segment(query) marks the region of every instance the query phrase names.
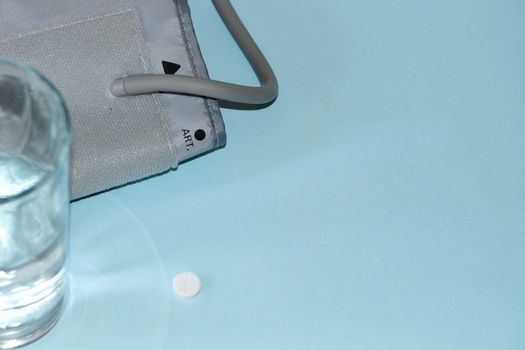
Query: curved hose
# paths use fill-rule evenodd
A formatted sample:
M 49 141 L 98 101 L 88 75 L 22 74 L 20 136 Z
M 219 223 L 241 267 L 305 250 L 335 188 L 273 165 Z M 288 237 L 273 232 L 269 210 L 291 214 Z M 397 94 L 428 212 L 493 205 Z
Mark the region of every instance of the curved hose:
M 270 65 L 235 11 L 229 0 L 212 0 L 222 20 L 246 57 L 257 76 L 261 87 L 252 87 L 187 76 L 167 75 L 157 74 L 135 75 L 118 79 L 112 82 L 110 88 L 112 93 L 116 96 L 122 96 L 148 94 L 160 92 L 165 92 L 194 95 L 243 104 L 260 105 L 272 102 L 278 96 L 278 83 L 275 75 Z

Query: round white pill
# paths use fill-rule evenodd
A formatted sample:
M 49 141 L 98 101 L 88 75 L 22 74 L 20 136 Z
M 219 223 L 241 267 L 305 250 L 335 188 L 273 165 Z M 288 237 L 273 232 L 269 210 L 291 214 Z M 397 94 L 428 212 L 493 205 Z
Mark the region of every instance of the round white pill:
M 195 296 L 200 292 L 202 284 L 199 276 L 194 273 L 190 272 L 183 272 L 176 275 L 173 281 L 173 287 L 177 295 L 186 298 L 191 298 Z

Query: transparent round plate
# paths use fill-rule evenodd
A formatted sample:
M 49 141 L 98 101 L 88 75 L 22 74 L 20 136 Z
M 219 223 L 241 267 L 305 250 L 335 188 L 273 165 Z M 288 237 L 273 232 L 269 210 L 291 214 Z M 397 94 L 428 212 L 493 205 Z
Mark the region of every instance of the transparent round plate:
M 123 344 L 132 344 L 135 349 L 151 349 L 162 348 L 168 333 L 170 309 L 170 280 L 167 278 L 157 252 L 146 230 L 132 212 L 110 194 L 103 194 L 97 200 L 97 206 L 93 205 L 87 200 L 74 203 L 72 207 L 70 267 L 70 294 L 62 318 L 46 336 L 23 349 L 109 349 L 120 348 Z

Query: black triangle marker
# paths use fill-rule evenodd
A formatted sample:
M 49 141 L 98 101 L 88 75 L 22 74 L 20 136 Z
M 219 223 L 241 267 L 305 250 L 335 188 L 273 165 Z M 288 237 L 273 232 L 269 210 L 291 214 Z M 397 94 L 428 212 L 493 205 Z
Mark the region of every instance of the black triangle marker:
M 181 67 L 181 65 L 174 63 L 166 61 L 162 61 L 162 63 L 165 74 L 171 74 L 173 75 L 177 73 L 177 72 Z

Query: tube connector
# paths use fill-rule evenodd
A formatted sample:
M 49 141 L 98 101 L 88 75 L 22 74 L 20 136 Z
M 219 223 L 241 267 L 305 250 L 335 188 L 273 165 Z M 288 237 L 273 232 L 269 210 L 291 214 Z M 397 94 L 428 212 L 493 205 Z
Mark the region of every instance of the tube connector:
M 124 83 L 125 79 L 124 78 L 120 78 L 115 80 L 110 84 L 110 91 L 114 96 L 118 97 L 122 97 L 128 95 L 126 91 Z

